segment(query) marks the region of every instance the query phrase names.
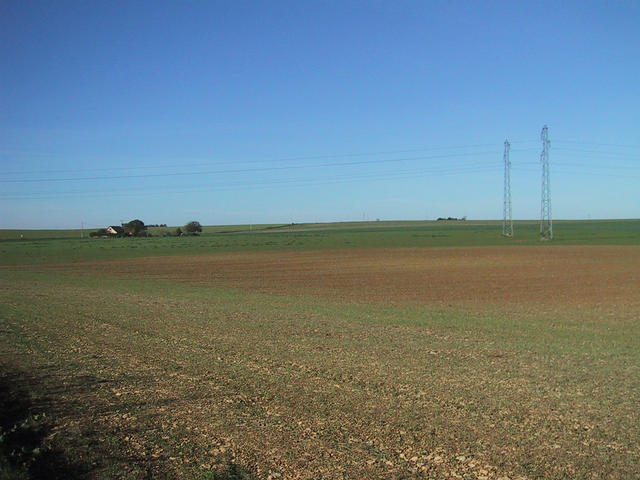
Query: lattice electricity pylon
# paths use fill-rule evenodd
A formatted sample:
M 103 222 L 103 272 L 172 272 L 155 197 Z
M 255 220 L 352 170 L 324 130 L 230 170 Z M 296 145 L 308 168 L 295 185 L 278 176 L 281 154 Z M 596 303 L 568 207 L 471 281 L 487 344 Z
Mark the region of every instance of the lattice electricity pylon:
M 503 235 L 509 237 L 513 237 L 513 224 L 512 217 L 511 194 L 510 171 L 511 163 L 509 158 L 510 144 L 506 139 L 504 145 L 504 191 L 503 214 Z
M 542 130 L 541 135 L 541 139 L 543 143 L 543 149 L 541 154 L 542 172 L 541 220 L 540 221 L 540 235 L 542 240 L 552 240 L 553 238 L 552 216 L 551 209 L 550 175 L 549 168 L 549 154 L 550 142 L 548 138 L 548 127 L 545 125 Z

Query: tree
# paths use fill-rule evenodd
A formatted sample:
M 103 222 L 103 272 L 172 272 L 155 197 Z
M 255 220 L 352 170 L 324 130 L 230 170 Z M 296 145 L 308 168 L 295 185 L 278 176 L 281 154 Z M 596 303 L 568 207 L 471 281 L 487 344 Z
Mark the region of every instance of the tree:
M 197 235 L 198 233 L 202 232 L 202 228 L 201 224 L 197 221 L 191 221 L 184 226 L 184 231 L 185 231 L 189 234 L 193 235 Z
M 108 236 L 106 229 L 102 228 L 101 228 L 96 231 L 90 233 L 90 237 L 99 237 Z
M 146 236 L 146 228 L 143 222 L 139 219 L 135 219 L 125 224 L 124 227 L 127 234 L 133 236 Z

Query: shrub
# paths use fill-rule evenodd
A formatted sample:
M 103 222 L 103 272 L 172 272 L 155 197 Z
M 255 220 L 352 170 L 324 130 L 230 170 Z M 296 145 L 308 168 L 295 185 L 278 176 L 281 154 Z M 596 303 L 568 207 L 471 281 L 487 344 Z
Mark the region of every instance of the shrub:
M 133 236 L 147 236 L 147 232 L 146 227 L 142 221 L 137 219 L 131 221 L 124 225 L 124 228 L 127 234 Z
M 196 235 L 201 232 L 202 232 L 202 228 L 201 224 L 197 221 L 191 221 L 184 226 L 184 230 L 188 233 L 192 235 Z
M 102 228 L 88 234 L 91 237 L 99 237 L 106 236 L 108 235 L 106 229 Z

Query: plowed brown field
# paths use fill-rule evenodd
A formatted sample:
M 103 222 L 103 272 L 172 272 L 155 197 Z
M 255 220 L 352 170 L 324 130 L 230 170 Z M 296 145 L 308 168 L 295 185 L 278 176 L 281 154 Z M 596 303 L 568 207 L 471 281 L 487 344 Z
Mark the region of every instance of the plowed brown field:
M 640 478 L 640 246 L 544 246 L 326 250 L 231 253 L 6 266 L 0 272 L 0 388 L 3 368 L 35 393 L 33 412 L 46 412 L 52 429 L 44 444 L 59 445 L 87 474 L 77 478 L 170 479 L 243 478 L 213 474 L 229 460 L 264 479 L 454 479 L 497 480 Z
M 395 304 L 408 302 L 438 306 L 491 306 L 505 303 L 522 307 L 537 304 L 567 308 L 606 305 L 628 306 L 640 304 L 640 246 L 525 246 L 508 248 L 492 247 L 381 249 L 358 249 L 323 251 L 284 251 L 114 260 L 49 266 L 56 271 L 82 270 L 98 274 L 171 280 L 201 285 L 225 286 L 267 293 L 317 296 L 352 301 L 380 302 Z

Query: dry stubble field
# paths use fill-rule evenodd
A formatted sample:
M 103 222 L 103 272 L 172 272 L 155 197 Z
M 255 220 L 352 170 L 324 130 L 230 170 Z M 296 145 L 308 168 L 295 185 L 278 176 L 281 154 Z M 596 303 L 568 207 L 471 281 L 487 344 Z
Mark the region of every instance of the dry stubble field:
M 80 478 L 222 478 L 222 465 L 231 462 L 259 478 L 511 478 L 638 478 L 640 472 L 640 246 L 559 246 L 545 245 L 521 247 L 472 247 L 255 252 L 7 266 L 2 268 L 2 339 L 0 357 L 7 376 L 30 392 L 30 408 L 50 411 L 45 442 L 63 449 L 68 459 L 60 466 Z

